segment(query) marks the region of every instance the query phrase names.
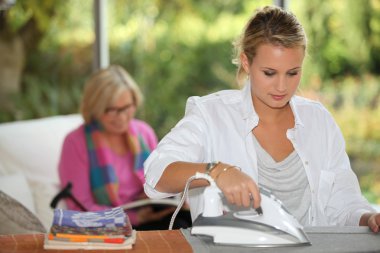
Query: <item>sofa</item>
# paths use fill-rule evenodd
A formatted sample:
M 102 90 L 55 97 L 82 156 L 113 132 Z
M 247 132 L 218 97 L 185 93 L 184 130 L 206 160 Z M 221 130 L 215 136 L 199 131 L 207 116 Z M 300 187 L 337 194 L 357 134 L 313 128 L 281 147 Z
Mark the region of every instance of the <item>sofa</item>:
M 68 132 L 80 125 L 83 121 L 79 114 L 53 116 L 39 119 L 27 120 L 0 124 L 0 191 L 2 191 L 23 205 L 39 219 L 44 227 L 47 229 L 51 226 L 53 215 L 53 210 L 50 206 L 50 203 L 54 197 L 60 190 L 59 186 L 58 165 L 61 148 L 64 139 Z M 60 201 L 59 206 L 64 208 L 64 201 Z

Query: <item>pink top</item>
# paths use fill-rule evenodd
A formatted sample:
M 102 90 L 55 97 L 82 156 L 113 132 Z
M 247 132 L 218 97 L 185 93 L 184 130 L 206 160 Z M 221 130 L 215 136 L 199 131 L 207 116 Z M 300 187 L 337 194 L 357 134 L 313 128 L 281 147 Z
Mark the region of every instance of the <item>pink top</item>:
M 59 173 L 62 189 L 70 181 L 72 184 L 72 193 L 79 202 L 89 211 L 96 211 L 109 208 L 109 206 L 99 205 L 96 203 L 92 195 L 89 177 L 89 166 L 88 153 L 85 139 L 84 124 L 75 129 L 66 136 L 63 144 L 59 166 Z M 122 156 L 115 153 L 111 152 L 112 158 L 114 162 L 114 169 L 119 181 L 119 196 L 121 201 L 120 205 L 128 203 L 136 199 L 139 194 L 143 193 L 144 175 L 144 171 L 133 172 L 133 155 L 130 153 Z M 151 150 L 155 149 L 157 145 L 157 138 L 152 128 L 146 123 L 140 120 L 132 119 L 129 125 L 136 129 L 142 136 Z M 127 211 L 132 225 L 138 225 L 135 211 Z M 72 210 L 80 210 L 78 206 L 67 198 L 66 203 L 68 208 Z

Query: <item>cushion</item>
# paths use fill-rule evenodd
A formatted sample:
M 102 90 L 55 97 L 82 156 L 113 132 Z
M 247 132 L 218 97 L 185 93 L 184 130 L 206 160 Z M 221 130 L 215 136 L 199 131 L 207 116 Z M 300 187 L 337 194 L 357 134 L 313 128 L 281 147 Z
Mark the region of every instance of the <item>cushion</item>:
M 59 191 L 59 187 L 53 184 L 48 184 L 44 182 L 30 180 L 30 185 L 33 190 L 32 190 L 35 205 L 36 215 L 44 226 L 45 228 L 49 228 L 52 224 L 54 214 L 53 210 L 50 206 L 51 202 L 55 196 Z M 66 210 L 65 201 L 59 201 L 57 208 L 62 208 Z
M 84 121 L 79 114 L 73 115 L 57 116 L 38 119 L 12 122 L 0 124 L 0 160 L 2 163 L 4 171 L 0 174 L 10 174 L 8 172 L 21 171 L 30 179 L 41 181 L 47 181 L 55 184 L 59 184 L 57 168 L 59 160 L 60 152 L 63 141 L 68 132 L 72 130 Z

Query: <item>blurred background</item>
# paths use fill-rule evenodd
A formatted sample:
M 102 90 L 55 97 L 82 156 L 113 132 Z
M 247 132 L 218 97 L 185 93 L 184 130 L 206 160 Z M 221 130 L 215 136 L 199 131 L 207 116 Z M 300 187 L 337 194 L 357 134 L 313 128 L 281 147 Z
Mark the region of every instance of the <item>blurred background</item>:
M 186 99 L 194 95 L 201 96 L 217 90 L 236 88 L 235 67 L 232 63 L 232 42 L 240 33 L 248 18 L 257 7 L 276 3 L 271 0 L 107 0 L 106 5 L 106 24 L 109 47 L 109 63 L 122 65 L 130 72 L 142 89 L 146 99 L 143 107 L 138 111 L 138 117 L 150 123 L 156 131 L 159 138 L 163 137 L 183 115 Z M 321 101 L 331 111 L 346 138 L 347 148 L 353 167 L 359 178 L 363 192 L 370 202 L 380 204 L 380 0 L 288 0 L 285 7 L 295 13 L 305 27 L 309 40 L 309 47 L 300 91 L 301 95 Z M 0 123 L 21 120 L 77 113 L 84 82 L 95 68 L 94 42 L 96 37 L 94 30 L 94 0 L 67 0 L 63 1 L 41 0 L 0 0 L 0 13 Z

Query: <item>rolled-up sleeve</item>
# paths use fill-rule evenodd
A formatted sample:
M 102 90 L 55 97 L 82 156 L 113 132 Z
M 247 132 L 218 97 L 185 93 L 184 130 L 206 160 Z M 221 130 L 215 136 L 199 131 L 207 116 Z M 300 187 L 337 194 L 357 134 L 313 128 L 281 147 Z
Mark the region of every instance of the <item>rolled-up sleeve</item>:
M 205 148 L 207 145 L 208 137 L 206 133 L 204 118 L 200 110 L 196 105 L 197 97 L 193 97 L 188 100 L 186 107 L 186 112 L 184 117 L 159 143 L 156 149 L 153 151 L 144 164 L 145 182 L 144 187 L 145 193 L 151 198 L 163 198 L 172 196 L 177 194 L 160 192 L 154 189 L 167 166 L 174 162 L 180 161 L 193 162 L 200 162 L 204 161 L 205 154 L 208 152 Z

